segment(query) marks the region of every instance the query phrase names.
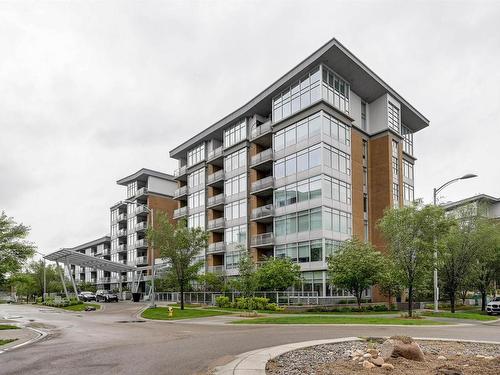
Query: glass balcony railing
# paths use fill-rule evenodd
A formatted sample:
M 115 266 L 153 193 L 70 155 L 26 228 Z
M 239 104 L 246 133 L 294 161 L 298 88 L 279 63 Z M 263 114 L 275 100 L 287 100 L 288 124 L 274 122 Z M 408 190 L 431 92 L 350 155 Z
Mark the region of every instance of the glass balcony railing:
M 254 247 L 260 246 L 273 245 L 274 243 L 274 235 L 271 231 L 270 233 L 265 233 L 252 236 L 251 241 L 251 246 L 256 246 Z

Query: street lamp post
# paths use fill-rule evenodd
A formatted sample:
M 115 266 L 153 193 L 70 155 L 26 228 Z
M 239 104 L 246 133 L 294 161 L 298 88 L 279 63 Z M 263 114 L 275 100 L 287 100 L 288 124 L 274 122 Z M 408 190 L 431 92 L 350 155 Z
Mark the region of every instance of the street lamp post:
M 477 174 L 465 174 L 464 176 L 450 180 L 439 187 L 433 189 L 433 203 L 436 207 L 437 203 L 437 194 L 445 188 L 453 183 L 463 180 L 477 177 Z M 435 263 L 434 270 L 433 280 L 434 286 L 434 312 L 438 312 L 439 296 L 438 280 L 437 261 L 437 249 L 435 249 L 434 254 Z

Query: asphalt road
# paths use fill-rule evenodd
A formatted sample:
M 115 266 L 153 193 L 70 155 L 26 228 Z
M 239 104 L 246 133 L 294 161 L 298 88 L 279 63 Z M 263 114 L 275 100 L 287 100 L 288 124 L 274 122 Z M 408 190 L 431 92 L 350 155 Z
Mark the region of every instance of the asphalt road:
M 202 321 L 194 322 L 133 322 L 141 305 L 129 303 L 106 304 L 104 311 L 88 313 L 73 313 L 32 306 L 10 305 L 0 305 L 0 318 L 8 316 L 18 321 L 31 324 L 50 333 L 47 338 L 34 344 L 8 352 L 0 354 L 0 375 L 24 375 L 69 374 L 73 375 L 108 374 L 158 375 L 204 374 L 212 367 L 229 362 L 236 355 L 254 349 L 294 342 L 351 336 L 374 336 L 407 335 L 418 337 L 438 337 L 500 341 L 500 323 L 449 327 L 360 327 L 332 325 L 328 326 L 250 326 L 206 324 Z

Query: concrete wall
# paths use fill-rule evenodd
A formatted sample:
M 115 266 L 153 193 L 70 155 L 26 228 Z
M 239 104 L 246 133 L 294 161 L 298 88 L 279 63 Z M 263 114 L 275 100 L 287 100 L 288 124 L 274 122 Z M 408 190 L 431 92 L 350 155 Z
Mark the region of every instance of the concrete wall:
M 152 176 L 148 176 L 148 185 L 147 187 L 149 192 L 172 196 L 177 187 L 177 182 L 173 181 L 166 180 Z

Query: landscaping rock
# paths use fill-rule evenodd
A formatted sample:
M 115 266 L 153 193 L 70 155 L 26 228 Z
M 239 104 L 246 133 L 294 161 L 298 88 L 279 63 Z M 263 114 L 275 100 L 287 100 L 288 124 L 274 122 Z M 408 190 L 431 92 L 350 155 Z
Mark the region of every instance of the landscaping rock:
M 363 356 L 363 358 L 368 359 L 372 358 L 372 355 L 369 353 L 365 353 Z
M 424 362 L 424 355 L 419 345 L 412 339 L 408 337 L 393 337 L 383 342 L 380 352 L 380 356 L 386 360 L 392 357 L 402 357 L 410 360 Z
M 388 363 L 383 363 L 381 366 L 382 369 L 390 371 L 394 370 L 394 366 L 392 364 Z
M 365 360 L 362 365 L 363 365 L 363 368 L 370 369 L 375 367 L 375 365 L 369 361 Z
M 368 348 L 367 353 L 371 354 L 372 358 L 377 358 L 378 356 L 378 351 L 375 349 L 369 349 Z
M 380 367 L 381 366 L 385 363 L 384 359 L 381 357 L 376 357 L 378 358 L 373 358 L 372 357 L 371 362 L 374 364 Z
M 96 311 L 96 307 L 92 306 L 86 306 L 85 309 L 85 311 Z
M 439 375 L 463 375 L 463 373 L 461 370 L 453 368 L 438 368 L 436 374 Z
M 436 358 L 439 360 L 446 360 L 448 359 L 444 356 L 441 355 Z

